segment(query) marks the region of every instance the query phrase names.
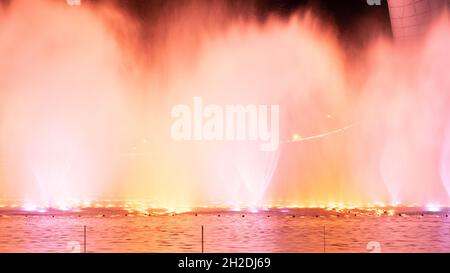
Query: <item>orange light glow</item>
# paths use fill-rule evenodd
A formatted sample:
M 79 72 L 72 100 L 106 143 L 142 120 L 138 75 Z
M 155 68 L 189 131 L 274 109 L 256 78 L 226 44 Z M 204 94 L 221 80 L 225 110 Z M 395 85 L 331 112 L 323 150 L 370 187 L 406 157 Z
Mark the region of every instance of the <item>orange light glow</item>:
M 84 4 L 74 9 L 56 1 L 31 1 L 19 0 L 0 8 L 0 198 L 14 200 L 10 206 L 32 211 L 55 208 L 65 210 L 76 208 L 120 208 L 143 215 L 151 208 L 165 208 L 164 213 L 178 214 L 191 211 L 193 207 L 257 210 L 263 207 L 317 208 L 342 210 L 354 208 L 437 204 L 441 206 L 450 205 L 450 128 L 448 124 L 450 91 L 450 21 L 446 12 L 436 19 L 423 41 L 413 44 L 398 43 L 385 36 L 367 36 L 367 47 L 354 54 L 338 36 L 335 29 L 309 10 L 302 10 L 287 18 L 269 17 L 262 22 L 251 16 L 236 17 L 228 9 L 210 9 L 195 5 L 180 10 L 176 18 L 152 22 L 153 26 L 138 22 L 112 4 Z M 280 145 L 277 151 L 261 152 L 259 143 L 247 141 L 174 141 L 169 134 L 173 119 L 170 115 L 173 105 L 189 104 L 195 96 L 202 97 L 203 103 L 213 105 L 280 105 Z M 141 35 L 154 28 L 154 35 Z

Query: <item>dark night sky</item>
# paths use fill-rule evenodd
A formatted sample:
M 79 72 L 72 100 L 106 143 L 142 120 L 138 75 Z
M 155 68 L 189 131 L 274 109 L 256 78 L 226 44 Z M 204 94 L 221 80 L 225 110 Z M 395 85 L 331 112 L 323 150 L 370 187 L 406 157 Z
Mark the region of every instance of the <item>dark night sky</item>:
M 235 10 L 243 10 L 249 6 L 253 7 L 258 17 L 263 19 L 272 14 L 286 16 L 306 7 L 312 7 L 314 11 L 320 15 L 322 19 L 334 25 L 339 32 L 340 39 L 345 40 L 351 40 L 357 44 L 363 42 L 368 34 L 367 29 L 367 24 L 376 24 L 380 31 L 390 35 L 390 25 L 388 9 L 386 0 L 381 0 L 381 6 L 372 6 L 368 5 L 366 0 L 129 0 L 127 1 L 115 0 L 125 9 L 138 18 L 143 20 L 147 20 L 158 14 L 160 10 L 170 10 L 179 6 L 186 5 L 193 1 L 197 3 L 204 1 L 207 5 L 214 1 L 219 3 L 224 2 Z M 111 1 L 109 0 L 88 0 L 91 1 Z
M 253 4 L 258 12 L 262 16 L 272 13 L 287 15 L 299 9 L 306 7 L 315 7 L 315 10 L 327 17 L 337 24 L 340 29 L 348 28 L 359 19 L 369 16 L 375 18 L 384 27 L 390 28 L 387 2 L 382 0 L 380 6 L 371 6 L 367 4 L 366 0 L 222 0 L 230 5 L 238 7 L 244 5 L 249 5 Z M 190 1 L 202 2 L 203 1 L 209 3 L 216 1 L 220 2 L 221 0 L 134 0 L 122 1 L 118 0 L 120 4 L 127 7 L 132 12 L 141 17 L 149 16 L 149 10 L 157 10 L 169 5 L 173 6 L 185 4 Z M 90 0 L 93 1 L 100 1 L 98 0 Z
M 274 14 L 286 16 L 296 11 L 306 7 L 312 7 L 316 13 L 320 15 L 322 19 L 334 25 L 338 30 L 340 39 L 345 40 L 351 40 L 357 44 L 364 41 L 367 35 L 367 24 L 375 24 L 383 32 L 390 35 L 390 24 L 387 4 L 387 0 L 381 0 L 381 6 L 371 6 L 367 4 L 367 0 L 81 0 L 85 3 L 89 2 L 92 3 L 116 1 L 119 6 L 131 14 L 137 19 L 142 21 L 151 20 L 158 16 L 169 14 L 160 11 L 170 11 L 175 9 L 179 6 L 188 5 L 193 2 L 198 4 L 203 2 L 207 5 L 211 5 L 215 2 L 222 3 L 229 7 L 235 12 L 247 9 L 250 5 L 258 17 L 263 20 L 269 15 Z M 4 4 L 15 0 L 0 0 Z M 56 1 L 66 1 L 64 0 L 53 0 Z

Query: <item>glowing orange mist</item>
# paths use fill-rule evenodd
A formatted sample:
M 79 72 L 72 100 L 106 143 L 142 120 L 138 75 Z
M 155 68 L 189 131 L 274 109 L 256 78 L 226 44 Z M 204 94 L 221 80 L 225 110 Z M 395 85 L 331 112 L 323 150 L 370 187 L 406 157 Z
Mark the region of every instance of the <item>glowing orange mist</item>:
M 179 208 L 201 205 L 252 206 L 275 205 L 285 206 L 330 204 L 366 205 L 375 203 L 430 204 L 448 205 L 450 188 L 448 115 L 450 79 L 449 71 L 450 22 L 446 14 L 436 22 L 422 42 L 413 47 L 381 37 L 367 37 L 370 46 L 354 60 L 347 59 L 346 46 L 338 43 L 333 30 L 308 11 L 286 19 L 270 18 L 263 22 L 231 16 L 228 12 L 196 6 L 182 9 L 175 18 L 169 13 L 166 18 L 146 23 L 138 23 L 110 5 L 71 7 L 56 1 L 13 1 L 0 9 L 0 197 L 53 206 L 78 203 L 98 199 L 145 199 L 148 206 Z M 194 96 L 201 96 L 207 104 L 246 104 L 280 105 L 281 143 L 277 152 L 260 152 L 258 143 L 221 142 L 176 142 L 170 137 L 171 109 L 174 105 L 191 103 Z M 155 34 L 149 39 L 140 37 L 148 28 Z

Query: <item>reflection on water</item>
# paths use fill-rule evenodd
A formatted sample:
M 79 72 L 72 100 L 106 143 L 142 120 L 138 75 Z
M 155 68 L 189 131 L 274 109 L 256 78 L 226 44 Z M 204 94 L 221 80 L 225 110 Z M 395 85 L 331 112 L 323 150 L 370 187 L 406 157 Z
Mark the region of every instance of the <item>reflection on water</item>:
M 83 251 L 84 239 L 84 226 L 87 226 L 87 252 L 201 252 L 201 226 L 204 225 L 204 252 L 369 252 L 367 243 L 374 241 L 380 244 L 382 252 L 450 252 L 450 218 L 442 214 L 413 214 L 402 216 L 373 216 L 348 214 L 339 216 L 330 214 L 324 216 L 303 214 L 299 211 L 286 213 L 276 212 L 244 213 L 208 213 L 153 216 L 116 214 L 84 215 L 61 214 L 53 215 L 3 215 L 0 219 L 0 252 L 58 252 Z

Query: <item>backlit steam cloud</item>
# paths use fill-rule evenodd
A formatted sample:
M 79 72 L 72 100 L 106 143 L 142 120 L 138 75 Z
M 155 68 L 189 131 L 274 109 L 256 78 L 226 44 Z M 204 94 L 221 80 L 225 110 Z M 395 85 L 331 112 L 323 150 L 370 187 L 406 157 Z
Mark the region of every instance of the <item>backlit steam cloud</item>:
M 57 1 L 13 1 L 1 8 L 0 19 L 0 197 L 53 206 L 77 203 L 97 199 L 144 199 L 158 207 L 186 207 L 218 204 L 233 207 L 247 206 L 337 203 L 363 205 L 374 203 L 431 204 L 449 205 L 450 129 L 448 119 L 450 79 L 449 70 L 450 23 L 446 14 L 436 21 L 422 42 L 413 45 L 393 42 L 385 37 L 368 37 L 368 48 L 355 60 L 348 60 L 345 46 L 337 41 L 333 29 L 309 12 L 294 15 L 287 19 L 270 18 L 263 22 L 253 19 L 251 9 L 244 17 L 232 16 L 216 2 L 207 8 L 197 5 L 181 8 L 154 22 L 137 22 L 110 5 L 86 5 L 71 7 Z M 200 96 L 206 104 L 280 105 L 280 146 L 277 151 L 263 152 L 255 142 L 175 141 L 169 136 L 173 120 L 170 115 L 172 106 L 191 103 L 195 96 Z M 144 37 L 147 30 L 153 34 L 151 38 Z

